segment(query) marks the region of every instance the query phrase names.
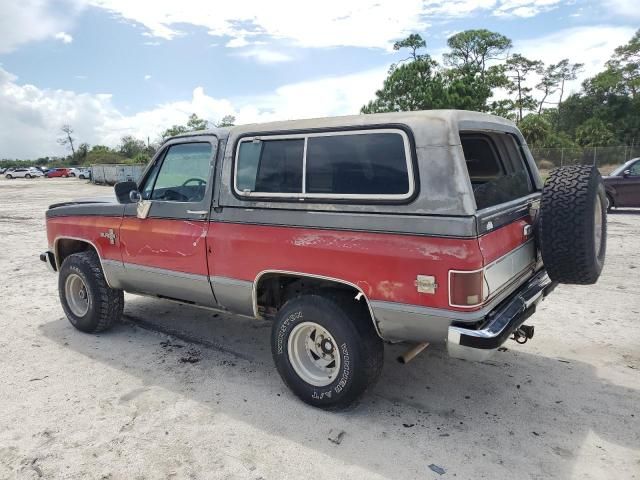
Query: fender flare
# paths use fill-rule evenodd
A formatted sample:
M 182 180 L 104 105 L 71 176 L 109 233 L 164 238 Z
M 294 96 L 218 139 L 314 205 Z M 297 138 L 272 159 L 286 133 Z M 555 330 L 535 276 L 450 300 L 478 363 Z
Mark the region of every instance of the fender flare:
M 258 273 L 255 278 L 252 285 L 252 303 L 253 313 L 255 318 L 261 318 L 258 312 L 257 293 L 258 286 L 262 277 L 269 274 L 284 275 L 305 278 L 311 278 L 319 280 L 323 280 L 347 286 L 357 291 L 359 296 L 365 300 L 376 334 L 381 338 L 383 338 L 379 328 L 369 299 L 362 289 L 357 285 L 351 282 L 342 279 L 309 273 L 284 270 L 270 269 L 272 270 L 264 270 Z

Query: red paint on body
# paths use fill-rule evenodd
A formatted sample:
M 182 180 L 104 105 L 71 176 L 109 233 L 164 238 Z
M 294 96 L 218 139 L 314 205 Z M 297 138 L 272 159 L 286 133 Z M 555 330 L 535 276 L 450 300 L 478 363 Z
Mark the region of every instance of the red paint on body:
M 478 238 L 478 242 L 486 265 L 505 255 L 524 243 L 532 237 L 524 237 L 524 227 L 531 224 L 530 218 L 526 217 L 499 228 Z
M 111 228 L 117 235 L 123 217 L 93 216 L 70 216 L 68 217 L 56 217 L 47 219 L 47 229 L 48 243 L 51 249 L 53 249 L 57 238 L 73 238 L 86 240 L 94 244 L 101 258 L 113 260 L 121 261 L 119 241 L 112 245 L 107 238 L 100 236 Z
M 372 300 L 376 300 L 468 311 L 474 309 L 458 309 L 448 305 L 448 270 L 476 270 L 509 252 L 524 242 L 523 227 L 529 223 L 526 219 L 519 220 L 476 239 L 455 239 L 401 234 L 346 231 L 179 220 L 126 217 L 76 216 L 47 219 L 49 245 L 58 237 L 69 237 L 88 240 L 96 246 L 101 257 L 145 266 L 201 275 L 221 276 L 253 282 L 260 273 L 266 270 L 282 270 L 331 277 L 355 284 Z M 434 275 L 438 286 L 435 294 L 418 293 L 415 283 L 417 275 Z M 111 228 L 118 235 L 116 245 L 111 245 L 108 239 L 99 235 Z
M 209 270 L 211 275 L 254 281 L 263 270 L 280 270 L 319 275 L 344 280 L 359 286 L 370 300 L 378 300 L 444 308 L 448 308 L 447 278 L 449 269 L 472 270 L 481 268 L 483 261 L 476 239 L 453 239 L 408 235 L 265 226 L 224 223 L 211 223 L 206 240 L 213 253 L 209 255 Z M 418 274 L 435 276 L 439 285 L 435 294 L 417 293 L 415 282 Z
M 174 220 L 149 218 L 141 220 L 136 217 L 125 217 L 120 228 L 120 238 L 122 257 L 123 262 L 200 275 L 207 275 L 206 246 L 206 233 L 209 226 L 209 222 L 185 220 Z

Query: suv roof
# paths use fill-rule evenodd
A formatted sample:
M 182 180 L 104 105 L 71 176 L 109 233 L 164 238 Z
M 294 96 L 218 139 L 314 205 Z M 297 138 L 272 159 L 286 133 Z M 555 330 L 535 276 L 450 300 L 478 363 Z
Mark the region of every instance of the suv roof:
M 225 137 L 230 134 L 236 136 L 254 132 L 307 130 L 312 129 L 368 126 L 386 124 L 404 124 L 413 125 L 428 123 L 429 127 L 428 133 L 429 139 L 428 143 L 434 145 L 459 144 L 459 140 L 451 136 L 453 132 L 456 136 L 460 127 L 477 129 L 484 125 L 489 129 L 494 129 L 501 125 L 502 129 L 517 131 L 514 123 L 501 117 L 483 113 L 461 110 L 422 110 L 424 111 L 396 112 L 326 117 L 247 124 L 230 127 L 225 127 L 185 133 L 170 137 L 167 141 L 176 138 L 203 135 L 213 135 Z

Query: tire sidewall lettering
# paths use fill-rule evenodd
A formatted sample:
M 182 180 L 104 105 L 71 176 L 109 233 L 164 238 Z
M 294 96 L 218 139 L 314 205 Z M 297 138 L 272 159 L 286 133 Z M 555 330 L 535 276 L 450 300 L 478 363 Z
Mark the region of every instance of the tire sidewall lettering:
M 295 312 L 292 312 L 282 323 L 278 332 L 277 339 L 277 354 L 281 355 L 285 353 L 284 345 L 288 339 L 288 335 L 293 327 L 295 323 L 303 321 L 303 312 L 299 310 Z
M 342 358 L 341 364 L 342 374 L 338 382 L 333 389 L 338 395 L 345 387 L 349 379 L 351 371 L 351 360 L 348 349 L 347 345 L 348 344 L 344 343 L 340 346 Z

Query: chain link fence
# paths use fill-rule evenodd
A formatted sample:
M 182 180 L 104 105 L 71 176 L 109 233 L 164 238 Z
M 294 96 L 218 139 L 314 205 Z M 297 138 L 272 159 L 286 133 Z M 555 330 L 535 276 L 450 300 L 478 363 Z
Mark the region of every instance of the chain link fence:
M 602 174 L 608 174 L 616 167 L 633 158 L 640 157 L 640 146 L 609 146 L 607 147 L 556 148 L 542 148 L 530 147 L 531 152 L 540 170 L 550 170 L 556 167 L 571 165 L 580 165 L 588 164 L 595 165 L 600 169 Z

